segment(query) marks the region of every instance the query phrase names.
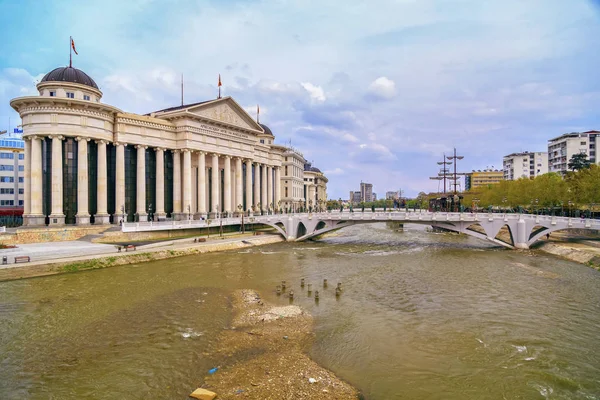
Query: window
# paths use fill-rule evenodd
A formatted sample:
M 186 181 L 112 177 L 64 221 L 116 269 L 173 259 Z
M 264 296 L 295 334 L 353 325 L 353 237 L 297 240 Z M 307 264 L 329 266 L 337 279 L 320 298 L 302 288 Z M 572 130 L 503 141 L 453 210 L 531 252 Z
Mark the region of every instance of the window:
M 14 155 L 13 153 L 9 153 L 3 152 L 1 153 L 0 154 L 0 159 L 14 159 Z
M 14 200 L 0 200 L 0 205 L 3 206 L 14 206 Z
M 0 164 L 0 171 L 14 171 L 14 165 L 12 165 Z
M 0 182 L 7 183 L 13 183 L 14 181 L 14 177 L 2 176 L 4 177 L 0 177 Z
M 24 194 L 24 189 L 23 188 L 19 188 L 18 190 L 19 192 L 17 193 L 21 194 Z
M 23 206 L 24 204 L 24 200 L 19 200 L 19 206 Z
M 0 188 L 0 194 L 14 194 L 14 189 L 12 188 Z
M 90 96 L 88 95 L 83 95 L 83 99 L 89 101 L 90 100 Z
M 20 153 L 18 157 L 19 160 L 23 160 L 24 158 L 24 154 L 22 153 Z
M 260 143 L 262 144 L 266 143 L 264 141 L 264 139 L 260 139 Z
M 56 95 L 56 91 L 50 91 L 49 93 L 50 97 L 55 97 Z
M 74 99 L 74 93 L 72 92 L 66 92 L 66 97 L 69 98 Z
M 24 183 L 24 177 L 19 177 L 18 180 L 19 183 Z
M 20 171 L 24 171 L 24 166 L 23 165 L 19 165 L 18 170 Z
M 580 142 L 580 145 L 584 145 L 588 144 L 584 141 Z

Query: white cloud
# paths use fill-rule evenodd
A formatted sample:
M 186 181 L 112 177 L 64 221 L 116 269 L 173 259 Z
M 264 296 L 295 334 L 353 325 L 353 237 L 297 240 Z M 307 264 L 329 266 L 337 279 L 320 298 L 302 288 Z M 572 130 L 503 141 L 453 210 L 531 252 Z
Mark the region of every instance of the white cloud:
M 322 103 L 326 100 L 325 94 L 323 89 L 319 86 L 316 86 L 310 83 L 306 82 L 307 83 L 302 83 L 302 85 L 306 91 L 310 94 L 311 100 Z
M 396 87 L 395 82 L 390 79 L 386 77 L 379 77 L 369 85 L 368 91 L 371 96 L 378 97 L 384 99 L 389 99 L 393 98 L 396 94 Z

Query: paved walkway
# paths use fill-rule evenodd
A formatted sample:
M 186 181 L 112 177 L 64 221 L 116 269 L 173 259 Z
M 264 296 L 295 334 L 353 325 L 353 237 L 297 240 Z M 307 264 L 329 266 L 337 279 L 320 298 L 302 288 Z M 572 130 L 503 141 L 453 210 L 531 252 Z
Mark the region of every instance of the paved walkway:
M 91 243 L 87 241 L 79 240 L 74 241 L 54 242 L 27 244 L 22 244 L 13 249 L 4 249 L 0 250 L 0 261 L 2 256 L 8 256 L 8 265 L 0 265 L 0 268 L 9 268 L 19 266 L 42 264 L 52 262 L 75 261 L 94 258 L 128 254 L 123 249 L 119 254 L 114 244 Z M 243 240 L 252 241 L 267 237 L 265 236 L 255 236 L 251 233 L 242 234 L 236 233 L 231 233 L 222 239 L 217 236 L 209 238 L 206 242 L 200 243 L 194 243 L 193 238 L 177 239 L 152 243 L 137 247 L 137 251 L 151 252 L 155 252 L 167 249 L 174 250 L 195 247 L 212 246 L 216 244 L 222 244 L 234 242 L 238 242 Z M 30 256 L 32 262 L 24 263 L 14 264 L 14 257 L 24 255 Z M 131 251 L 132 255 L 137 252 Z

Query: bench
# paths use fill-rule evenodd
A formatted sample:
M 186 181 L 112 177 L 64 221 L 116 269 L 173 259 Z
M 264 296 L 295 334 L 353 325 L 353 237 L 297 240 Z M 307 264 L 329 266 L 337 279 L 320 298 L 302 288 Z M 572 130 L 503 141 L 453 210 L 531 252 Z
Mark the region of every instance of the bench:
M 18 256 L 14 257 L 14 263 L 25 262 L 30 262 L 30 257 L 28 256 Z
M 125 246 L 125 251 L 131 250 L 130 249 L 135 251 L 136 250 L 136 246 L 134 245 L 129 245 Z

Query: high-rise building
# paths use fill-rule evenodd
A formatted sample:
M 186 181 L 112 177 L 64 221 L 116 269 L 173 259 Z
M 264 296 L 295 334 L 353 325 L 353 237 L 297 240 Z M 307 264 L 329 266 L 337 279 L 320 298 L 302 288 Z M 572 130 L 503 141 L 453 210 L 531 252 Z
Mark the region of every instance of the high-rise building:
M 357 204 L 361 202 L 361 192 L 359 191 L 350 191 L 349 201 L 350 203 Z
M 369 183 L 360 182 L 361 201 L 368 202 L 372 202 L 373 200 L 373 194 L 372 189 L 373 191 L 373 185 Z
M 24 167 L 25 163 L 24 156 L 24 141 L 16 128 L 14 133 L 2 136 L 0 136 L 0 208 L 22 208 L 24 204 Z
M 548 152 L 522 152 L 507 155 L 503 159 L 503 164 L 504 180 L 516 180 L 522 178 L 533 178 L 548 172 Z
M 372 201 L 377 201 L 377 195 L 376 193 L 372 193 Z
M 568 164 L 572 156 L 576 154 L 585 154 L 592 163 L 600 164 L 600 160 L 597 156 L 596 150 L 600 144 L 600 131 L 589 131 L 581 133 L 576 132 L 564 134 L 548 141 L 548 171 L 564 174 L 568 169 Z

